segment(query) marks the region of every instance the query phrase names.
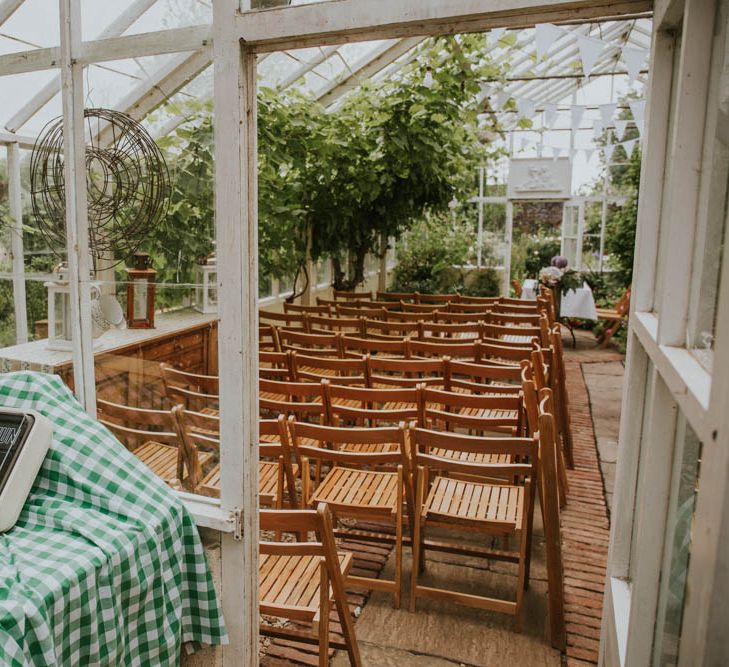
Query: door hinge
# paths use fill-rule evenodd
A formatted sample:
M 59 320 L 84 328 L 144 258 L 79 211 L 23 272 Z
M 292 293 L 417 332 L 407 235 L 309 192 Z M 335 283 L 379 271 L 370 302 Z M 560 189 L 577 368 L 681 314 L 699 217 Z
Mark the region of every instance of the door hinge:
M 234 540 L 238 541 L 242 541 L 242 510 L 239 508 L 235 508 L 232 512 L 232 517 L 234 524 L 233 536 Z

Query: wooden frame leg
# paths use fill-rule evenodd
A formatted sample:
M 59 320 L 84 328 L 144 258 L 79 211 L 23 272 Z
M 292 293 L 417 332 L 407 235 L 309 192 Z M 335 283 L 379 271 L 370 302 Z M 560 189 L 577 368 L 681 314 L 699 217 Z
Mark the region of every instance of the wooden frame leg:
M 322 561 L 320 564 L 320 614 L 318 631 L 319 639 L 319 667 L 327 667 L 329 660 L 329 617 L 330 613 L 329 604 L 329 578 L 328 576 L 326 562 Z
M 401 605 L 402 585 L 402 564 L 403 542 L 403 491 L 402 468 L 399 468 L 399 472 L 397 502 L 396 527 L 395 558 L 395 585 L 394 608 L 399 609 Z
M 424 564 L 424 543 L 422 533 L 422 518 L 421 511 L 423 503 L 423 496 L 425 480 L 425 472 L 423 468 L 419 467 L 416 472 L 416 484 L 417 486 L 414 516 L 414 526 L 412 538 L 412 554 L 411 577 L 410 604 L 410 612 L 414 613 L 416 610 L 418 575 Z

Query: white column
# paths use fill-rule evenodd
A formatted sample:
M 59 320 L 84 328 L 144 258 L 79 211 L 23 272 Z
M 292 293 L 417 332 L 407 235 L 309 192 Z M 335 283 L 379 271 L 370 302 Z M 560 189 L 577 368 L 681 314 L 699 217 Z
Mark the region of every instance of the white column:
M 479 190 L 478 213 L 477 251 L 477 265 L 480 269 L 482 265 L 483 228 L 484 218 L 484 185 L 485 167 L 480 165 L 479 170 Z
M 71 307 L 71 323 L 75 395 L 91 415 L 96 415 L 94 363 L 90 305 L 90 258 L 88 240 L 88 222 L 85 155 L 83 69 L 75 60 L 80 51 L 81 39 L 81 23 L 80 0 L 60 0 L 60 54 L 62 89 L 65 194 L 66 200 L 66 225 Z
M 584 225 L 585 220 L 584 211 L 584 199 L 578 202 L 578 222 L 577 229 L 576 254 L 575 267 L 578 271 L 582 269 L 582 251 L 583 247 Z
M 214 43 L 215 189 L 216 228 L 218 255 L 219 320 L 218 335 L 220 380 L 221 452 L 221 506 L 224 511 L 240 510 L 242 522 L 240 539 L 228 534 L 222 536 L 222 605 L 231 642 L 223 652 L 225 665 L 246 667 L 258 664 L 258 390 L 258 337 L 257 304 L 258 299 L 256 129 L 256 63 L 254 55 L 243 51 L 234 29 L 237 0 L 213 0 Z
M 505 241 L 504 264 L 503 290 L 504 296 L 508 297 L 510 293 L 510 287 L 511 281 L 510 276 L 512 248 L 513 224 L 513 203 L 509 199 L 506 203 L 506 218 Z
M 11 244 L 14 306 L 16 329 L 16 344 L 25 343 L 28 339 L 24 261 L 21 182 L 20 167 L 20 152 L 18 143 L 7 144 L 7 161 L 10 215 L 13 221 L 13 225 L 11 233 Z

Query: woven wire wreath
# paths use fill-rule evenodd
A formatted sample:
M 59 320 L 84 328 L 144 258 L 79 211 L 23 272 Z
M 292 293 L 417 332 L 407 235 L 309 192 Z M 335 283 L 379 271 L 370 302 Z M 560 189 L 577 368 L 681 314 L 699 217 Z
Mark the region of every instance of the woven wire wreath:
M 170 195 L 169 171 L 161 151 L 147 131 L 136 121 L 124 113 L 95 108 L 84 110 L 86 142 L 86 170 L 90 250 L 95 264 L 103 256 L 107 266 L 123 262 L 132 256 L 143 241 L 166 214 Z M 48 122 L 34 145 L 31 157 L 30 176 L 32 210 L 39 229 L 51 250 L 60 257 L 64 256 L 66 245 L 65 215 L 66 211 L 63 142 L 63 117 Z

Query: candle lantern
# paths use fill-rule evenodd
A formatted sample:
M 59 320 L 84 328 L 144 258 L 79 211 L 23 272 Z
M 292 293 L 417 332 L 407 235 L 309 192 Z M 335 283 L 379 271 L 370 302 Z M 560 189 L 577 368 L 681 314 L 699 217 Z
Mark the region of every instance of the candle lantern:
M 202 260 L 195 268 L 196 298 L 195 309 L 202 313 L 208 314 L 217 312 L 217 265 L 215 251 Z
M 48 323 L 47 344 L 47 349 L 67 351 L 72 349 L 72 324 L 70 284 L 67 264 L 63 262 L 53 269 L 53 279 L 44 283 L 48 293 L 47 319 Z M 92 292 L 100 293 L 100 283 L 93 281 L 90 285 Z
M 48 323 L 48 339 L 47 348 L 57 350 L 70 350 L 72 345 L 71 340 L 71 313 L 70 290 L 67 265 L 63 263 L 53 268 L 53 279 L 44 283 L 48 293 L 47 319 Z
M 128 277 L 127 282 L 127 327 L 132 328 L 154 328 L 155 299 L 156 291 L 156 270 L 151 267 L 151 258 L 147 253 L 137 252 L 134 256 L 134 266 L 126 269 Z

